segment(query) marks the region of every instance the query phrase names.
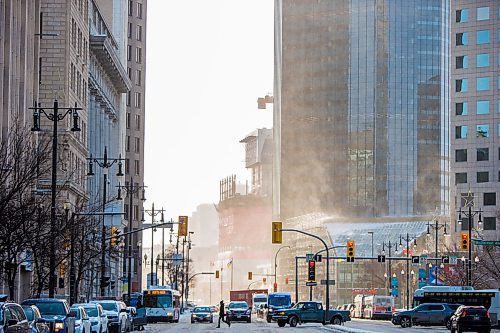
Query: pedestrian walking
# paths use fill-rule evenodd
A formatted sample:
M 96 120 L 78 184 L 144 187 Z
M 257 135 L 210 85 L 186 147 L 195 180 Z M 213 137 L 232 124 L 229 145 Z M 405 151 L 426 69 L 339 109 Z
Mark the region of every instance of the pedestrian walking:
M 220 328 L 221 321 L 225 322 L 230 328 L 230 324 L 231 326 L 229 318 L 226 314 L 225 316 L 225 307 L 224 302 L 225 301 L 221 300 L 219 306 L 219 313 L 218 326 L 215 328 Z

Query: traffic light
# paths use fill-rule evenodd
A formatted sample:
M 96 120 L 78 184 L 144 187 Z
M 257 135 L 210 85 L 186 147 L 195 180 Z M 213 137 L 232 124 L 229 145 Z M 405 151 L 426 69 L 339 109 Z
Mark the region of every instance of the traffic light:
M 65 279 L 62 277 L 61 276 L 58 280 L 58 288 L 65 288 Z
M 275 292 L 276 294 L 278 286 L 276 282 L 273 284 L 273 292 Z
M 65 263 L 63 262 L 61 262 L 59 266 L 59 275 L 60 277 L 64 277 L 65 275 Z
M 461 250 L 465 251 L 469 250 L 469 236 L 467 232 L 462 232 L 461 235 L 461 241 L 460 246 Z
M 288 285 L 289 283 L 289 279 L 287 276 L 285 279 L 285 284 Z
M 308 281 L 315 281 L 315 266 L 316 262 L 314 260 L 310 260 L 308 263 Z
M 267 277 L 263 277 L 262 282 L 263 280 L 263 284 L 266 284 L 267 279 L 265 278 Z
M 252 280 L 252 276 L 253 278 L 252 274 L 253 276 L 252 272 L 248 272 L 248 280 Z
M 117 244 L 119 232 L 117 227 L 113 226 L 111 228 L 111 244 L 112 246 L 116 246 Z
M 282 222 L 278 221 L 273 221 L 272 224 L 272 244 L 282 244 Z
M 353 240 L 347 240 L 347 245 L 346 243 L 347 249 L 347 262 L 354 262 L 355 252 L 355 241 Z
M 188 216 L 179 216 L 178 237 L 179 236 L 187 236 L 188 232 Z
M 220 274 L 219 270 L 216 270 L 215 273 L 215 277 L 217 280 L 220 276 Z
M 113 289 L 115 288 L 116 282 L 115 280 L 111 280 L 110 283 L 110 288 Z

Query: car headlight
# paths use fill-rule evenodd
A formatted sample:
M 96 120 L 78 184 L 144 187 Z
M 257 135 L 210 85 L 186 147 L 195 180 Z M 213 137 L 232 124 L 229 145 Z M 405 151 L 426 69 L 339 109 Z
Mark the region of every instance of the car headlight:
M 56 330 L 60 330 L 64 329 L 64 323 L 60 322 L 56 322 L 54 328 Z
M 194 314 L 192 314 L 192 317 L 194 318 L 198 317 Z
M 167 315 L 168 316 L 173 316 L 173 313 L 172 312 L 168 312 Z
M 271 308 L 267 311 L 271 312 L 274 312 L 274 309 Z
M 251 310 L 249 308 L 246 312 L 246 314 L 251 314 Z

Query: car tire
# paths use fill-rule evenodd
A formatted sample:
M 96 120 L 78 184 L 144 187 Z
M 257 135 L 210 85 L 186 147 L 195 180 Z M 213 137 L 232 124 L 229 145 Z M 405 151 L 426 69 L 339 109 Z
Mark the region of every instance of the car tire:
M 278 324 L 279 327 L 285 327 L 286 323 L 286 321 L 282 320 L 278 320 L 277 324 Z
M 402 317 L 400 323 L 400 324 L 402 328 L 406 328 L 411 326 L 411 321 L 409 317 Z
M 336 325 L 341 325 L 342 323 L 342 319 L 340 317 L 336 316 L 331 319 L 331 324 Z
M 445 325 L 447 329 L 451 329 L 451 322 L 450 318 L 448 318 L 444 320 L 445 324 Z
M 457 323 L 457 333 L 463 333 L 463 332 L 459 325 Z
M 450 328 L 450 333 L 456 333 L 456 332 L 455 328 L 451 327 Z
M 271 323 L 271 321 L 272 321 L 270 317 L 267 317 L 266 319 L 267 323 Z
M 293 317 L 290 317 L 288 321 L 290 326 L 292 327 L 296 327 L 298 323 L 298 318 L 295 316 L 291 316 Z

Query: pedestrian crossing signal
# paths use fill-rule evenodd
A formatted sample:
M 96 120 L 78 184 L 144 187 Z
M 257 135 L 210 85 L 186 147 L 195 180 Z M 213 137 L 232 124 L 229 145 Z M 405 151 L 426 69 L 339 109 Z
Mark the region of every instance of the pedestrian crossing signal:
M 347 248 L 347 262 L 354 262 L 355 252 L 355 241 L 353 240 L 347 240 L 346 246 Z
M 248 280 L 252 280 L 253 276 L 252 277 L 253 273 L 252 272 L 248 272 Z
M 219 270 L 216 270 L 215 273 L 215 277 L 217 280 L 220 276 L 220 274 Z

